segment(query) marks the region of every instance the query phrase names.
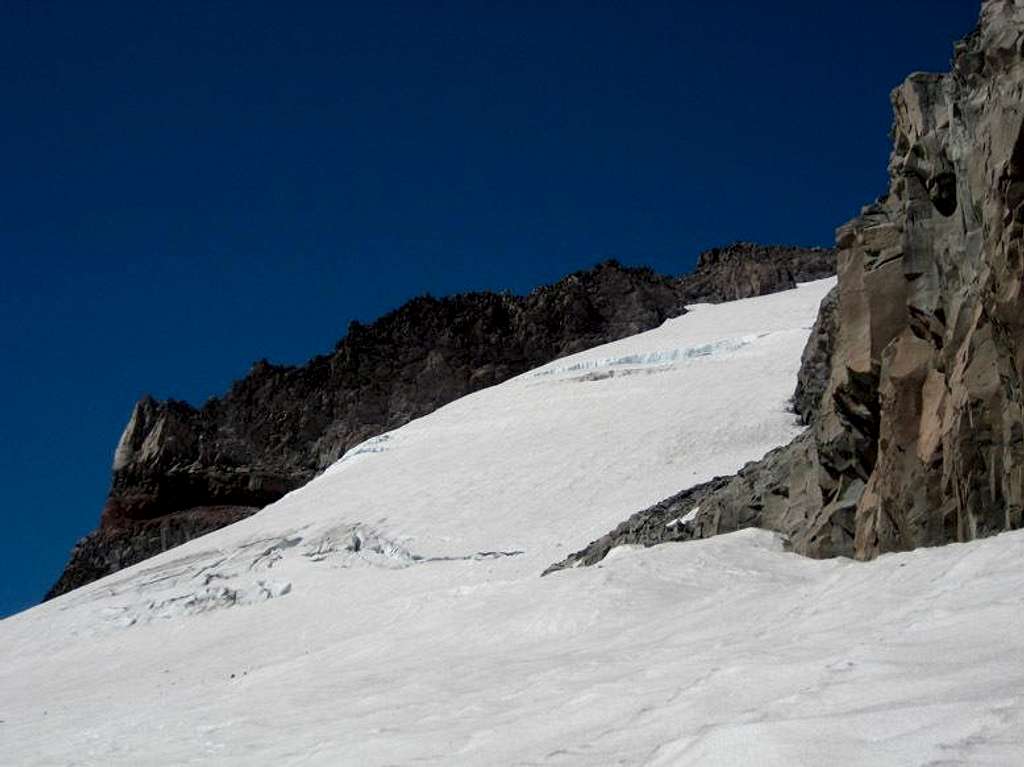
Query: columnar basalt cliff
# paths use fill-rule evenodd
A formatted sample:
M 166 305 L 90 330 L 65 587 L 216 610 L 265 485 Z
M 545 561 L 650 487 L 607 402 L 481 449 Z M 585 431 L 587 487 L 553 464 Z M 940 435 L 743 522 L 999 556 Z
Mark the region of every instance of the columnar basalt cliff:
M 249 515 L 308 481 L 350 448 L 371 437 L 400 426 L 463 395 L 500 382 L 552 359 L 655 327 L 668 318 L 684 313 L 686 303 L 737 298 L 791 288 L 796 281 L 834 274 L 835 254 L 829 250 L 738 244 L 703 255 L 694 273 L 677 279 L 608 262 L 521 297 L 491 293 L 465 294 L 443 299 L 420 297 L 369 325 L 353 323 L 334 351 L 299 367 L 281 367 L 261 361 L 225 395 L 196 408 L 185 403 L 144 398 L 137 403 L 115 453 L 112 485 L 99 528 L 77 544 L 67 567 L 47 597 L 53 597 Z
M 660 505 L 638 513 L 620 529 L 559 564 L 590 563 L 619 542 L 653 543 L 703 537 L 756 525 L 782 532 L 796 551 L 816 557 L 842 555 L 868 559 L 885 552 L 973 539 L 1024 526 L 1024 198 L 1024 0 L 985 0 L 977 30 L 956 46 L 951 73 L 911 75 L 893 94 L 894 120 L 889 193 L 838 231 L 838 303 L 827 299 L 808 345 L 794 406 L 811 428 L 798 439 L 695 498 L 679 496 L 671 512 L 678 517 L 700 507 L 688 524 L 666 531 L 642 522 L 663 512 Z M 652 535 L 630 538 L 630 530 L 653 530 Z

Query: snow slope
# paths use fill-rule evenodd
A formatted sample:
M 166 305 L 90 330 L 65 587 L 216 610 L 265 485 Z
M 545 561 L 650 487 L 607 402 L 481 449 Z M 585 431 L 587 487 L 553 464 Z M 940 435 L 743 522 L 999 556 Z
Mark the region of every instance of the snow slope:
M 798 429 L 785 407 L 817 304 L 833 282 L 827 279 L 789 292 L 696 310 L 655 330 L 562 360 L 461 400 L 353 450 L 319 478 L 258 515 L 0 623 L 0 764 L 49 765 L 730 764 L 1012 765 L 1024 756 L 1023 534 L 884 558 L 876 562 L 812 561 L 784 553 L 772 534 L 756 531 L 646 550 L 618 549 L 599 566 L 538 577 L 543 568 L 611 528 L 630 513 L 686 486 L 730 471 L 792 437 Z

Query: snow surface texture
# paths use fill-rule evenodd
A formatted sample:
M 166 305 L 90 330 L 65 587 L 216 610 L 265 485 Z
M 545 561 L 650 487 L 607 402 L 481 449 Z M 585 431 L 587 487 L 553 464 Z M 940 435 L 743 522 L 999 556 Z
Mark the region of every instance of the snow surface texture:
M 253 517 L 0 623 L 0 763 L 16 765 L 398 765 L 402 764 L 544 765 L 1003 765 L 1020 764 L 1024 748 L 1023 534 L 884 558 L 869 564 L 801 559 L 760 530 L 646 550 L 617 549 L 601 565 L 538 577 L 543 568 L 602 534 L 631 513 L 691 484 L 734 470 L 798 433 L 786 403 L 818 302 L 834 282 L 828 279 L 781 294 L 697 309 L 650 332 L 568 358 L 471 396 L 352 450 L 321 477 Z

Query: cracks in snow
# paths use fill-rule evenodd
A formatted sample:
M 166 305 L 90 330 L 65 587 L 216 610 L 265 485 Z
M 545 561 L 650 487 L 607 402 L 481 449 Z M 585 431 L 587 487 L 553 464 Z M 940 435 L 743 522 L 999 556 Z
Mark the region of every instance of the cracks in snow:
M 525 553 L 520 550 L 498 551 L 481 551 L 466 555 L 450 556 L 422 556 L 411 551 L 397 541 L 382 535 L 372 528 L 361 524 L 343 526 L 327 532 L 315 541 L 308 544 L 303 556 L 312 561 L 319 562 L 338 554 L 358 555 L 359 559 L 371 565 L 392 569 L 401 568 L 423 563 L 455 561 L 476 561 L 517 556 Z
M 347 451 L 324 472 L 329 473 L 338 467 L 350 462 L 358 456 L 370 454 L 378 454 L 387 452 L 389 448 L 389 444 L 392 438 L 391 433 L 384 433 L 366 440 L 351 448 Z
M 467 555 L 457 556 L 444 556 L 423 558 L 419 561 L 426 562 L 476 561 L 491 560 L 519 556 L 525 553 L 523 550 L 506 550 L 504 551 L 482 551 Z
M 332 559 L 339 561 L 343 567 L 349 567 L 360 561 L 373 565 L 390 569 L 407 567 L 423 559 L 394 540 L 382 535 L 372 528 L 362 524 L 350 524 L 331 528 L 307 543 L 302 554 L 305 559 L 317 563 Z
M 302 538 L 297 536 L 293 538 L 284 538 L 275 542 L 269 547 L 259 554 L 252 561 L 249 566 L 249 571 L 262 567 L 270 568 L 283 558 L 283 551 L 298 545 L 302 542 Z
M 576 382 L 592 382 L 606 380 L 611 378 L 638 375 L 652 375 L 666 372 L 670 369 L 670 365 L 645 369 L 628 368 L 621 370 L 602 370 L 590 372 L 584 375 L 569 380 Z
M 581 381 L 603 380 L 614 376 L 616 371 L 607 369 L 616 367 L 631 368 L 633 370 L 619 371 L 620 375 L 641 372 L 635 368 L 648 369 L 643 372 L 653 372 L 670 367 L 678 362 L 710 357 L 720 356 L 737 351 L 752 344 L 771 333 L 761 333 L 732 338 L 727 338 L 712 342 L 665 351 L 638 353 L 580 361 L 569 365 L 557 365 L 544 368 L 533 373 L 533 377 L 546 377 L 560 374 L 584 372 L 588 374 L 577 379 Z
M 363 566 L 385 569 L 401 569 L 429 563 L 491 560 L 522 555 L 522 550 L 479 551 L 457 556 L 426 556 L 415 553 L 398 541 L 364 523 L 338 525 L 313 536 L 299 534 L 302 530 L 243 543 L 230 554 L 208 551 L 201 557 L 192 557 L 145 571 L 148 576 L 121 590 L 111 589 L 100 595 L 127 598 L 127 604 L 105 607 L 100 614 L 109 622 L 122 627 L 192 615 L 230 607 L 256 604 L 287 595 L 292 591 L 292 579 L 277 575 L 283 570 L 293 571 L 296 566 L 323 564 L 340 569 Z

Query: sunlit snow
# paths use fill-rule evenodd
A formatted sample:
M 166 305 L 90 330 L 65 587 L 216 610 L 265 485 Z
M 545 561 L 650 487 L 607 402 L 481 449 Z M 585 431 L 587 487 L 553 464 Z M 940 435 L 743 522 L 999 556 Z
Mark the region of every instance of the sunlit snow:
M 716 306 L 703 305 L 655 330 L 568 358 L 462 400 L 354 449 L 315 481 L 251 518 L 0 623 L 0 763 L 16 765 L 398 765 L 411 764 L 534 765 L 1013 765 L 1024 752 L 1024 619 L 1024 534 L 883 558 L 875 562 L 813 561 L 785 553 L 772 534 L 752 530 L 701 542 L 616 550 L 600 565 L 538 577 L 543 568 L 609 530 L 629 514 L 697 482 L 731 471 L 798 433 L 787 403 L 818 302 L 834 282 L 827 279 L 781 294 Z

